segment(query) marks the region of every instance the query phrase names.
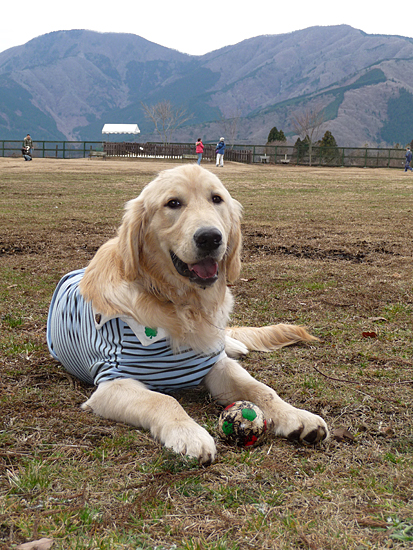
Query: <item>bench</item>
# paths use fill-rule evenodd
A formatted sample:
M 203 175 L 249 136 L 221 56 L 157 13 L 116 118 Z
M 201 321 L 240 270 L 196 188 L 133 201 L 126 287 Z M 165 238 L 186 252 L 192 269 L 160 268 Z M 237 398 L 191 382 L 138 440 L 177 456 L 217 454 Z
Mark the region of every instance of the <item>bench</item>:
M 196 154 L 183 154 L 182 157 L 183 160 L 196 160 L 198 159 L 198 155 Z
M 270 156 L 265 155 L 258 157 L 260 158 L 260 162 L 263 163 L 269 163 L 270 161 Z
M 281 158 L 280 163 L 286 164 L 290 163 L 290 159 L 287 158 L 287 154 L 285 154 L 284 159 L 282 159 Z
M 93 158 L 91 157 L 101 158 L 106 160 L 107 153 L 103 151 L 92 151 L 92 149 L 89 153 L 89 159 Z

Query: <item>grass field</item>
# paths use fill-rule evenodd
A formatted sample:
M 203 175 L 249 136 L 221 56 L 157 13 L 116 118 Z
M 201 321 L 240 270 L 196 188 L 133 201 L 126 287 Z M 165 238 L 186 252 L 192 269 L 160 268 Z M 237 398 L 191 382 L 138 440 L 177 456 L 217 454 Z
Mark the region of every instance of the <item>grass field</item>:
M 269 354 L 252 353 L 241 363 L 258 379 L 274 387 L 289 402 L 324 416 L 334 436 L 320 447 L 304 447 L 269 435 L 261 446 L 252 450 L 235 449 L 217 440 L 219 454 L 216 462 L 206 469 L 161 447 L 145 432 L 83 412 L 78 406 L 94 391 L 66 374 L 50 357 L 44 340 L 48 305 L 56 283 L 67 271 L 85 266 L 100 245 L 115 234 L 126 201 L 134 197 L 160 170 L 173 166 L 167 163 L 36 159 L 32 162 L 0 158 L 0 550 L 11 549 L 23 543 L 47 537 L 54 540 L 53 550 L 181 549 L 188 550 L 301 549 L 321 550 L 411 548 L 413 544 L 413 350 L 412 309 L 413 176 L 397 170 L 353 169 L 324 169 L 226 164 L 224 169 L 211 168 L 244 206 L 242 275 L 232 289 L 236 298 L 233 324 L 262 325 L 278 322 L 305 324 L 321 341 L 310 345 L 299 345 Z M 202 388 L 176 395 L 184 408 L 216 437 L 219 408 Z

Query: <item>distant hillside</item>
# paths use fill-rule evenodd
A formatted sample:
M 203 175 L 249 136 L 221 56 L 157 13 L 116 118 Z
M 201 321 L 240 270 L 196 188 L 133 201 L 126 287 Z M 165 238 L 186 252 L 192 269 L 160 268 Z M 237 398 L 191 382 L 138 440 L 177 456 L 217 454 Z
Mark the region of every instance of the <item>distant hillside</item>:
M 264 143 L 272 126 L 282 129 L 290 140 L 295 140 L 291 119 L 296 114 L 310 108 L 324 108 L 325 122 L 319 133 L 330 130 L 341 146 L 404 144 L 413 139 L 413 39 L 394 36 L 368 35 L 347 25 L 327 27 L 316 27 L 281 35 L 261 36 L 199 56 L 191 56 L 163 47 L 131 34 L 103 33 L 82 30 L 58 31 L 34 39 L 26 44 L 0 53 L 0 139 L 21 139 L 29 131 L 35 139 L 101 140 L 103 123 L 138 123 L 142 132 L 139 140 L 156 139 L 152 126 L 144 116 L 140 102 L 152 104 L 165 99 L 193 114 L 193 119 L 175 133 L 175 141 L 194 141 L 200 134 L 205 141 L 218 139 L 222 134 L 238 143 Z

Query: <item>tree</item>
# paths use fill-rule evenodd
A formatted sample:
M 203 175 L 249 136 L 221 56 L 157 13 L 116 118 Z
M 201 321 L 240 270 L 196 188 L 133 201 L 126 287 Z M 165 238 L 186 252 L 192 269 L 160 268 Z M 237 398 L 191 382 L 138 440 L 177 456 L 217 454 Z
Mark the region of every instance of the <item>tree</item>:
M 282 130 L 278 130 L 276 126 L 274 126 L 270 131 L 268 138 L 267 143 L 278 142 L 286 142 L 286 138 L 283 131 Z
M 308 143 L 310 142 L 306 139 L 302 140 L 298 137 L 294 145 L 294 148 L 296 152 L 297 158 L 297 164 L 299 164 L 301 159 L 307 154 L 309 147 Z
M 169 101 L 165 100 L 151 106 L 141 103 L 146 118 L 154 122 L 155 130 L 164 144 L 170 143 L 173 133 L 176 129 L 187 121 L 191 119 L 193 115 L 186 112 L 186 109 L 180 108 L 175 108 Z
M 322 147 L 337 147 L 337 143 L 334 137 L 330 131 L 326 131 L 322 139 L 321 141 L 320 139 L 319 146 Z
M 221 123 L 223 127 L 225 138 L 228 144 L 233 148 L 235 141 L 237 135 L 239 122 L 241 117 L 241 108 L 236 108 L 230 113 L 228 117 L 221 116 Z
M 318 143 L 319 148 L 320 152 L 320 156 L 323 160 L 325 162 L 329 164 L 337 162 L 339 158 L 339 153 L 336 140 L 330 131 L 326 131 L 322 139 Z
M 316 140 L 318 132 L 324 121 L 324 109 L 320 106 L 313 109 L 308 108 L 303 111 L 292 118 L 292 124 L 296 132 L 299 136 L 301 138 L 308 141 L 309 151 L 309 164 L 311 167 L 312 157 L 312 148 Z

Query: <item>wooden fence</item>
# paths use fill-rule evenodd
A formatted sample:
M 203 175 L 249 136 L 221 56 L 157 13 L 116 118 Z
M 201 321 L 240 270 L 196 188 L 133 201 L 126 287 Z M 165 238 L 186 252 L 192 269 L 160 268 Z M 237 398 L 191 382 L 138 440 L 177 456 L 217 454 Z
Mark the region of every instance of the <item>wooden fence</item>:
M 155 143 L 105 142 L 103 150 L 107 153 L 107 156 L 147 158 L 157 158 L 183 160 L 190 158 L 196 159 L 195 148 L 195 144 L 181 144 L 173 143 L 169 144 Z M 232 148 L 227 147 L 225 153 L 225 160 L 244 163 L 252 163 L 252 152 L 251 148 Z M 209 144 L 205 144 L 203 154 L 203 161 L 215 161 L 215 145 Z
M 264 163 L 309 166 L 367 167 L 386 168 L 396 168 L 401 169 L 404 164 L 405 149 L 395 148 L 372 148 L 366 147 L 360 148 L 340 147 L 326 148 L 313 146 L 311 155 L 308 148 L 282 145 L 241 145 L 227 146 L 225 153 L 225 160 L 249 164 L 254 163 Z M 107 157 L 127 157 L 141 159 L 150 158 L 169 159 L 179 161 L 196 160 L 194 143 L 166 144 L 156 143 L 112 142 L 90 141 L 85 142 L 65 141 L 34 141 L 33 158 L 61 158 L 66 159 L 87 158 L 95 151 L 104 151 Z M 22 140 L 0 140 L 0 157 L 21 157 Z M 203 161 L 215 162 L 215 144 L 206 144 L 203 155 Z
M 298 148 L 294 146 L 280 145 L 272 145 L 258 146 L 252 146 L 252 162 L 256 163 L 261 162 L 275 164 L 285 164 L 305 166 L 357 167 L 388 168 L 400 168 L 404 165 L 405 153 L 405 149 L 395 148 L 377 148 L 321 147 L 313 146 L 310 154 L 308 147 L 302 147 Z
M 66 159 L 85 158 L 89 156 L 91 150 L 102 150 L 102 141 L 62 141 L 36 140 L 33 145 L 32 154 L 34 158 L 61 158 Z M 21 149 L 23 144 L 22 140 L 0 140 L 0 157 L 22 157 Z

